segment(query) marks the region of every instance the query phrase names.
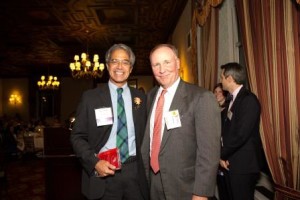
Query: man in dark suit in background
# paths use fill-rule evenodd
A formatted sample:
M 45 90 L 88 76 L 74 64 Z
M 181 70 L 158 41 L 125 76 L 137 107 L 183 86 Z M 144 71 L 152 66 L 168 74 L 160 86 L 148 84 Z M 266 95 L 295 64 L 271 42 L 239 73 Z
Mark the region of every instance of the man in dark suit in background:
M 82 193 L 89 199 L 114 200 L 148 200 L 148 188 L 140 152 L 140 148 L 143 137 L 146 121 L 146 96 L 138 90 L 128 86 L 127 81 L 135 61 L 135 55 L 129 47 L 123 44 L 115 44 L 106 52 L 106 64 L 110 77 L 108 84 L 86 91 L 82 97 L 76 113 L 76 121 L 71 136 L 71 140 L 75 154 L 79 159 L 83 167 L 82 176 Z M 98 159 L 97 154 L 117 147 L 119 148 L 122 162 L 121 169 L 117 170 L 109 161 Z
M 142 155 L 146 171 L 150 184 L 150 196 L 152 200 L 205 200 L 214 195 L 216 183 L 216 177 L 220 156 L 220 144 L 221 124 L 219 107 L 213 93 L 195 85 L 189 84 L 180 79 L 179 75 L 180 63 L 177 50 L 174 46 L 167 44 L 162 44 L 155 47 L 150 54 L 150 60 L 153 73 L 160 86 L 153 89 L 149 92 L 148 97 L 149 107 L 150 111 L 148 119 L 144 138 L 142 146 Z
M 228 63 L 221 66 L 222 71 L 221 76 L 221 80 L 224 90 L 226 90 L 232 95 L 232 99 L 226 109 L 224 110 L 227 114 L 224 119 L 222 130 L 222 138 L 221 157 L 220 164 L 223 169 L 228 171 L 224 173 L 227 185 L 227 188 L 231 188 L 229 193 L 233 196 L 229 199 L 238 200 L 253 200 L 254 196 L 255 186 L 258 179 L 261 165 L 262 148 L 259 130 L 261 107 L 260 109 L 260 104 L 256 96 L 244 87 L 247 78 L 245 69 L 237 63 Z M 225 199 L 221 195 L 220 199 Z

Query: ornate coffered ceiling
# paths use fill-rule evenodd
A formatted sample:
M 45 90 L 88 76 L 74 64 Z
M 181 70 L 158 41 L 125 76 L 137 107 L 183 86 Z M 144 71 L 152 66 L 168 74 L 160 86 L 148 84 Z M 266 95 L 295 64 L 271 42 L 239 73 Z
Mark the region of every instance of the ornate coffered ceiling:
M 19 77 L 42 73 L 49 71 L 58 73 L 62 76 L 69 76 L 69 62 L 72 61 L 75 54 L 79 54 L 88 48 L 90 54 L 98 53 L 100 56 L 100 60 L 104 61 L 104 55 L 107 49 L 114 43 L 124 43 L 131 46 L 136 55 L 137 59 L 133 72 L 136 75 L 144 75 L 151 74 L 148 57 L 149 52 L 154 45 L 158 43 L 167 42 L 176 25 L 179 18 L 186 4 L 187 0 L 81 0 L 5 0 L 0 3 L 1 14 L 0 12 L 1 29 L 0 34 L 0 77 Z

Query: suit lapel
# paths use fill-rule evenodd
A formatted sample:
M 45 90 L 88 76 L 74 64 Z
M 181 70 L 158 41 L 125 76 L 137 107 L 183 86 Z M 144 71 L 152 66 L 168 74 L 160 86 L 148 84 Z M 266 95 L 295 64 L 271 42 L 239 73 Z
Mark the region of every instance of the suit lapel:
M 138 111 L 135 107 L 136 106 L 134 102 L 134 98 L 137 97 L 141 98 L 138 94 L 134 89 L 129 87 L 130 89 L 131 96 L 132 102 L 132 114 L 133 118 L 134 126 L 136 130 L 135 130 L 136 144 L 139 143 L 136 141 L 140 141 L 139 134 L 136 134 L 140 131 L 137 130 L 139 127 L 139 123 L 138 125 L 139 120 Z
M 107 83 L 106 85 L 105 85 L 101 87 L 100 88 L 100 93 L 99 91 L 100 98 L 104 99 L 103 100 L 103 104 L 104 106 L 107 105 L 108 107 L 112 107 L 112 102 L 110 93 L 109 88 Z
M 146 150 L 148 155 L 147 158 L 148 160 L 150 151 L 146 149 L 150 149 L 150 122 L 151 116 L 153 112 L 153 109 L 155 98 L 157 94 L 159 87 L 156 87 L 155 89 L 148 94 L 147 99 L 147 112 L 148 114 L 146 126 L 144 139 L 144 143 L 143 141 L 145 147 L 144 149 Z
M 97 102 L 95 107 L 94 109 L 109 107 L 112 109 L 112 113 L 113 111 L 112 102 L 110 93 L 109 89 L 108 84 L 106 84 L 104 85 L 99 87 L 99 89 L 96 97 L 95 97 Z M 111 132 L 112 126 L 113 125 L 106 125 L 104 126 L 100 126 L 98 129 L 98 133 L 96 134 L 105 134 L 104 138 L 106 139 L 102 140 L 101 137 L 99 137 L 99 139 L 97 147 L 97 153 L 100 149 L 107 141 Z
M 152 116 L 151 115 L 153 111 L 153 107 L 155 102 L 155 98 L 157 95 L 159 88 L 160 87 L 156 87 L 154 91 L 148 95 L 148 100 L 147 104 L 148 104 L 147 106 L 148 116 Z M 150 118 L 148 121 L 150 122 Z
M 176 110 L 180 111 L 179 112 L 179 116 L 181 112 L 182 113 L 181 107 L 182 107 L 184 100 L 186 96 L 185 84 L 181 79 L 180 82 L 173 98 L 169 111 Z M 172 133 L 172 131 L 176 131 L 176 129 L 170 130 L 168 132 L 166 125 L 167 124 L 165 124 L 163 136 L 161 144 L 160 151 L 162 151 L 168 139 Z
M 240 100 L 247 94 L 247 91 L 244 86 L 240 89 L 239 93 L 238 93 L 236 98 L 231 107 L 230 111 L 231 111 L 233 114 L 236 106 L 237 105 L 238 105 Z
M 135 108 L 134 99 L 135 97 L 139 97 L 132 88 L 129 87 L 132 101 L 132 114 L 134 122 L 134 126 L 136 127 L 137 114 L 137 110 Z

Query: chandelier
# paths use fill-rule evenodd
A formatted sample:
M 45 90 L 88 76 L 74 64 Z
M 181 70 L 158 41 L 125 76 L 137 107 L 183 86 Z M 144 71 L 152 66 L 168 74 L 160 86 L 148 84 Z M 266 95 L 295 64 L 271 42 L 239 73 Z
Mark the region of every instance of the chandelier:
M 99 63 L 99 58 L 98 54 L 95 54 L 93 57 L 93 62 L 90 61 L 88 53 L 82 53 L 81 56 L 81 60 L 79 60 L 79 55 L 75 55 L 74 58 L 74 62 L 70 63 L 70 67 L 73 78 L 78 78 L 76 79 L 85 78 L 100 78 L 102 77 L 104 68 L 105 68 L 103 63 Z
M 50 89 L 55 90 L 59 89 L 60 82 L 58 80 L 56 76 L 49 75 L 48 78 L 48 80 L 46 80 L 46 78 L 43 74 L 41 77 L 41 80 L 38 81 L 37 84 L 40 90 L 48 90 Z

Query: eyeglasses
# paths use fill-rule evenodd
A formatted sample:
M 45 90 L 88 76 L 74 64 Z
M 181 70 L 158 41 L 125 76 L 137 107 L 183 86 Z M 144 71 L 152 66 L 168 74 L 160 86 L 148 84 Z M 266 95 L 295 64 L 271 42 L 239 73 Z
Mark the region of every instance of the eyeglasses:
M 131 62 L 127 60 L 121 60 L 115 59 L 111 59 L 109 62 L 111 65 L 116 66 L 120 64 L 121 64 L 121 65 L 126 67 L 131 65 Z

